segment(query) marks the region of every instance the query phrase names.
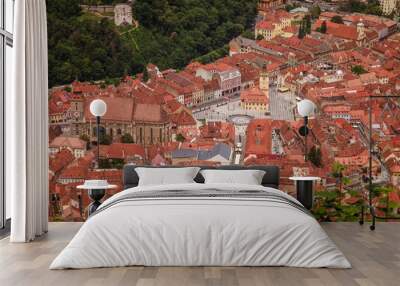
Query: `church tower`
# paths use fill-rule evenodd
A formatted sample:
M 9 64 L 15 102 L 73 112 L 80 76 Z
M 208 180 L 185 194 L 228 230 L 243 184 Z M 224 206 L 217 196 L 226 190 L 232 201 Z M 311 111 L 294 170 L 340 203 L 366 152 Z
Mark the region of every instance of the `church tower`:
M 267 64 L 264 64 L 261 72 L 260 73 L 259 84 L 259 88 L 262 94 L 266 97 L 265 102 L 266 100 L 266 111 L 269 112 L 270 110 L 269 111 L 270 106 L 269 105 L 269 82 L 270 84 L 269 77 L 269 73 L 267 70 Z
M 260 89 L 268 98 L 269 94 L 269 74 L 267 70 L 267 64 L 264 64 L 261 73 L 260 71 L 259 86 Z
M 364 41 L 366 37 L 365 30 L 365 26 L 361 18 L 359 22 L 357 25 L 357 44 L 358 46 L 362 46 Z

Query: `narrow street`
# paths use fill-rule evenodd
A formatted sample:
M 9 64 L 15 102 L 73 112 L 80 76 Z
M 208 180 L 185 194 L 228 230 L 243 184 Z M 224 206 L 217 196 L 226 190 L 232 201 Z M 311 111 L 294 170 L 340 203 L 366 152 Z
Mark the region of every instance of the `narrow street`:
M 373 159 L 374 159 L 381 163 L 380 164 L 381 169 L 380 178 L 376 178 L 380 181 L 388 182 L 390 180 L 390 176 L 389 172 L 384 163 L 381 159 L 380 156 L 373 155 Z M 361 140 L 364 146 L 366 146 L 368 149 L 369 147 L 369 139 L 368 130 L 363 127 L 365 126 L 360 125 L 359 124 L 357 128 L 361 136 Z

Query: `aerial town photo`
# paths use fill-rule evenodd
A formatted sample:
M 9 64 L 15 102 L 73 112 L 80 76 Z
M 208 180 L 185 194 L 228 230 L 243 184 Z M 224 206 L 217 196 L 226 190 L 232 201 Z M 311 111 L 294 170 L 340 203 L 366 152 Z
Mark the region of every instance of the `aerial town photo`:
M 400 0 L 178 0 L 102 0 L 49 0 L 47 4 L 49 59 L 49 216 L 51 221 L 84 221 L 87 217 L 87 208 L 91 201 L 87 192 L 76 187 L 89 179 L 104 179 L 118 187 L 107 191 L 107 197 L 123 190 L 122 169 L 125 164 L 164 166 L 275 165 L 280 167 L 280 189 L 295 196 L 295 182 L 289 178 L 303 174 L 321 178 L 315 185 L 315 201 L 312 212 L 319 221 L 357 221 L 372 181 L 373 191 L 372 202 L 379 216 L 400 216 Z M 97 129 L 96 118 L 90 113 L 90 103 L 101 98 L 108 107 Z M 306 98 L 316 106 L 308 119 L 308 129 L 304 133 L 304 119 L 298 110 L 298 103 Z

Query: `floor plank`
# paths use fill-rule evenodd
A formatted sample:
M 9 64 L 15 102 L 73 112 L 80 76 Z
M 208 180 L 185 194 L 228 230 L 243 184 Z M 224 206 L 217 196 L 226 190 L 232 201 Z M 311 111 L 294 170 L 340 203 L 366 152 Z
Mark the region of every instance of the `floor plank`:
M 400 270 L 400 223 L 379 223 L 375 232 L 369 230 L 368 225 L 360 226 L 355 223 L 326 223 L 322 225 L 331 238 L 345 254 L 352 264 L 353 268 L 348 270 L 336 269 L 315 269 L 272 267 L 135 267 L 100 269 L 53 271 L 48 270 L 50 263 L 80 228 L 81 223 L 50 223 L 50 230 L 48 234 L 29 244 L 10 244 L 7 238 L 0 240 L 0 285 L 9 286 L 84 285 L 82 286 L 101 285 L 162 286 L 238 286 L 297 285 L 312 286 L 316 285 L 383 286 L 399 285 L 398 274 Z

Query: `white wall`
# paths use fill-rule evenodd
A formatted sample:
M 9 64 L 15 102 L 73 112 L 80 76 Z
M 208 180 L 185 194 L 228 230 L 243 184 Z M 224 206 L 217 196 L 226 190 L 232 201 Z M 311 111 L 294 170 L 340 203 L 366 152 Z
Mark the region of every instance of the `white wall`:
M 6 58 L 5 62 L 6 66 L 5 72 L 6 70 L 5 77 L 5 87 L 6 107 L 6 111 L 7 109 L 7 99 L 11 94 L 11 88 L 12 86 L 11 81 L 11 77 L 13 65 L 13 59 L 12 48 L 8 46 L 6 46 Z M 5 203 L 6 209 L 6 219 L 7 219 L 11 217 L 11 197 L 10 188 L 5 187 L 5 189 L 6 205 Z M 7 170 L 7 165 L 6 163 L 5 169 Z M 6 179 L 7 181 L 7 177 L 6 175 Z

